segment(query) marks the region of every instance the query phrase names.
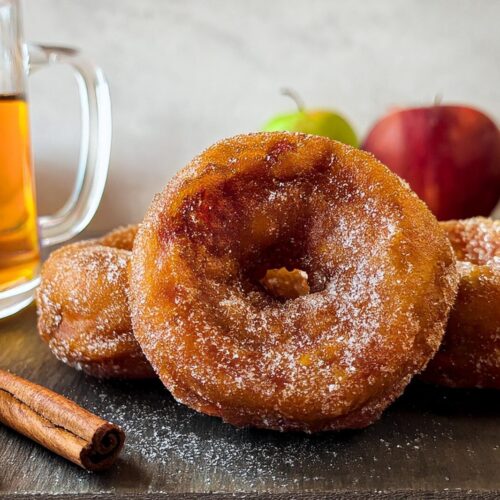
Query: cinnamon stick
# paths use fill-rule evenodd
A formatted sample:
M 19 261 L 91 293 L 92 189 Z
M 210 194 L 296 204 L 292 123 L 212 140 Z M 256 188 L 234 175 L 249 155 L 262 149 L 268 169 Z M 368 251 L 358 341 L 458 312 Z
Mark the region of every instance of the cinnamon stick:
M 125 438 L 124 432 L 117 425 L 110 423 L 91 413 L 64 397 L 48 389 L 0 369 L 0 422 L 8 426 L 52 451 L 85 469 L 92 471 L 104 470 L 112 465 L 122 449 Z

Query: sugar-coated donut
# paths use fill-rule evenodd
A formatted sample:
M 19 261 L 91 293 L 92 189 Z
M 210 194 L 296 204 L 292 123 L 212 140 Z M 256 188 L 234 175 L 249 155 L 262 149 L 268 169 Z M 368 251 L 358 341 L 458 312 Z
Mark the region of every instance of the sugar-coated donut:
M 131 306 L 135 337 L 160 378 L 176 399 L 199 411 L 218 416 L 235 425 L 275 429 L 313 431 L 364 427 L 376 420 L 387 405 L 399 395 L 415 373 L 421 371 L 439 346 L 458 282 L 453 251 L 441 227 L 422 201 L 397 177 L 370 154 L 323 137 L 277 132 L 242 135 L 215 144 L 195 159 L 171 181 L 162 194 L 156 196 L 135 239 L 131 269 Z M 283 269 L 302 271 L 308 281 L 309 293 L 289 298 L 272 294 L 261 284 L 269 269 Z
M 456 301 L 452 309 L 442 345 L 422 376 L 426 381 L 440 385 L 466 388 L 479 387 L 500 389 L 500 222 L 481 217 L 441 223 L 448 235 L 457 257 L 460 280 L 459 289 Z
M 39 317 L 38 325 L 41 337 L 60 360 L 93 376 L 109 378 L 145 378 L 154 376 L 154 372 L 144 356 L 133 335 L 128 302 L 128 275 L 132 244 L 137 230 L 136 225 L 115 230 L 100 239 L 84 241 L 64 246 L 52 253 L 42 267 L 41 284 L 37 292 L 37 301 Z

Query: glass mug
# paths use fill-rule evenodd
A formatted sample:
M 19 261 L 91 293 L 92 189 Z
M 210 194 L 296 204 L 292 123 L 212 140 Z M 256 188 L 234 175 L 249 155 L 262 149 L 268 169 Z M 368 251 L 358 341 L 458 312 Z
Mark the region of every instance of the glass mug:
M 89 222 L 97 209 L 104 189 L 109 162 L 111 139 L 111 109 L 108 85 L 101 70 L 89 62 L 75 49 L 23 43 L 21 13 L 18 0 L 0 0 L 0 318 L 6 317 L 20 310 L 33 300 L 34 291 L 39 282 L 40 248 L 63 242 L 78 234 Z M 57 213 L 49 216 L 37 217 L 30 143 L 28 107 L 26 96 L 26 82 L 28 74 L 40 68 L 57 63 L 68 64 L 74 69 L 79 90 L 81 107 L 81 144 L 76 181 L 69 199 Z

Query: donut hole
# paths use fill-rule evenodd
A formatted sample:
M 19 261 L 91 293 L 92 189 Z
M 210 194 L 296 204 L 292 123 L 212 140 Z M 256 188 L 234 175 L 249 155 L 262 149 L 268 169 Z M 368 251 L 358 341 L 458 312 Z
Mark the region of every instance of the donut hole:
M 271 298 L 281 301 L 289 300 L 313 293 L 322 291 L 325 287 L 326 280 L 307 251 L 307 238 L 285 238 L 249 256 L 242 267 L 244 280 L 249 284 L 250 289 L 257 290 L 264 293 Z

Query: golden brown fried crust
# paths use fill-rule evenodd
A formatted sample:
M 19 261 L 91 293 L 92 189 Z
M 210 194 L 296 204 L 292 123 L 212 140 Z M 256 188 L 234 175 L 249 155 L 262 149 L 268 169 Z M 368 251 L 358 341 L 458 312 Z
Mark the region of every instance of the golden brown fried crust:
M 442 346 L 422 376 L 425 381 L 439 385 L 467 388 L 480 387 L 500 389 L 500 222 L 481 217 L 464 220 L 441 222 L 449 238 L 457 257 L 460 282 L 457 298 L 451 312 Z
M 128 302 L 128 275 L 131 250 L 137 226 L 116 229 L 100 239 L 84 241 L 65 246 L 53 252 L 42 267 L 40 287 L 37 292 L 37 302 L 39 317 L 38 324 L 40 335 L 60 360 L 93 376 L 109 378 L 145 378 L 154 376 L 153 370 L 145 358 L 133 335 Z
M 134 243 L 131 277 L 131 307 L 135 335 L 151 364 L 176 399 L 201 412 L 218 416 L 235 425 L 308 432 L 368 426 L 403 390 L 413 374 L 423 369 L 440 344 L 445 322 L 457 288 L 456 266 L 451 246 L 433 215 L 405 184 L 370 154 L 322 137 L 278 132 L 243 135 L 219 142 L 194 159 L 153 201 Z M 283 268 L 306 271 L 311 294 L 281 301 L 267 292 L 260 282 L 267 270 Z

